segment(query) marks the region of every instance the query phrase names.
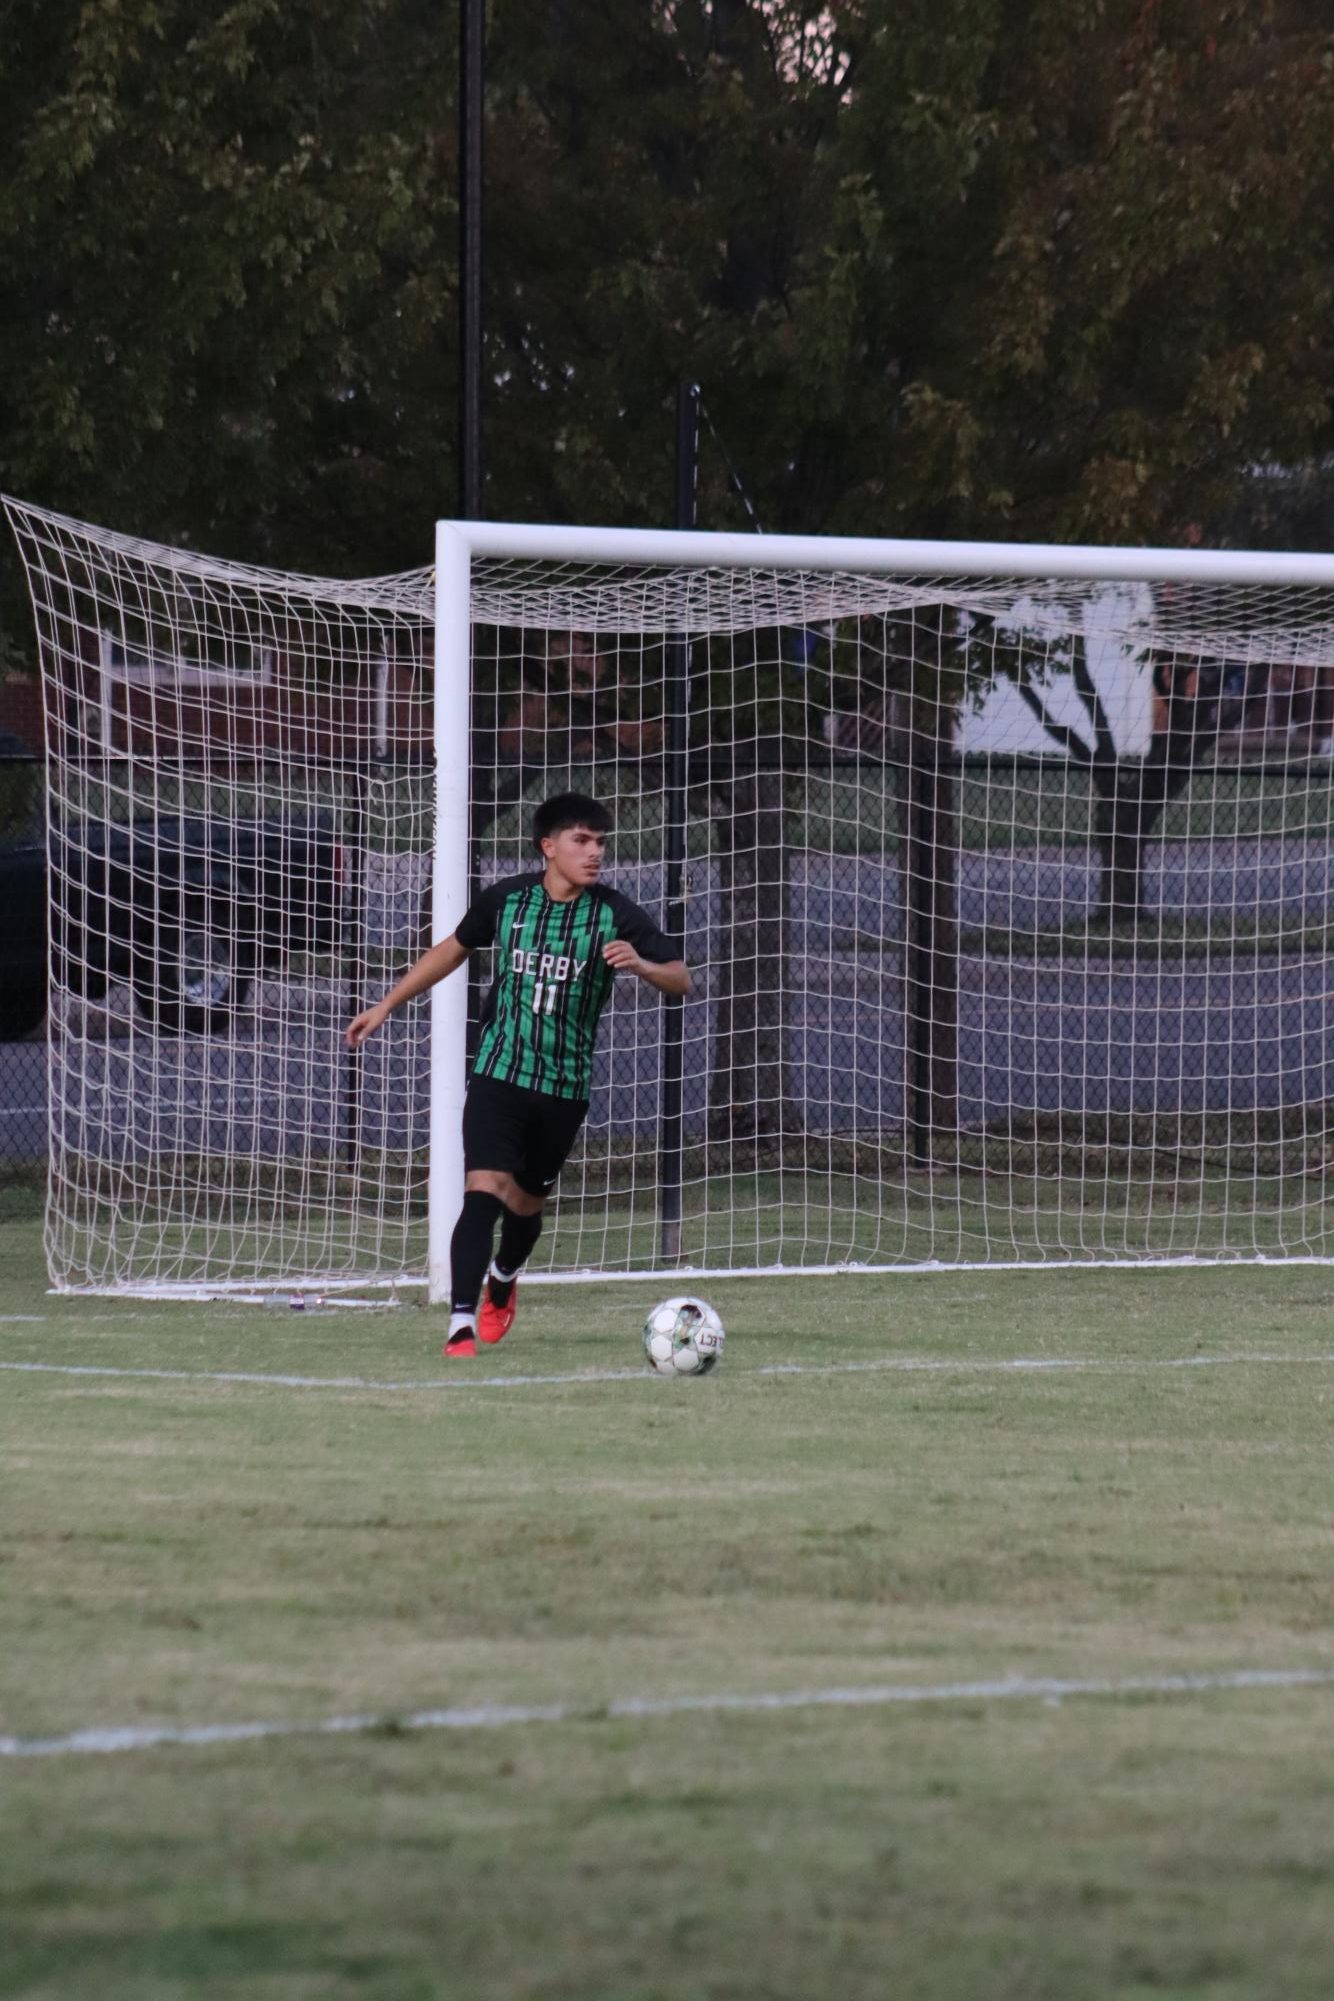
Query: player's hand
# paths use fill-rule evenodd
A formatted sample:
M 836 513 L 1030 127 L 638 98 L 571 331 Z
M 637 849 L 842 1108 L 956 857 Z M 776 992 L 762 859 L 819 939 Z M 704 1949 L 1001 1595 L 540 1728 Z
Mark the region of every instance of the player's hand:
M 606 963 L 619 972 L 642 973 L 646 963 L 627 940 L 614 939 L 603 948 L 603 956 Z
M 381 1003 L 376 1005 L 358 1015 L 349 1025 L 345 1034 L 347 1048 L 354 1050 L 360 1047 L 382 1024 L 388 1012 Z

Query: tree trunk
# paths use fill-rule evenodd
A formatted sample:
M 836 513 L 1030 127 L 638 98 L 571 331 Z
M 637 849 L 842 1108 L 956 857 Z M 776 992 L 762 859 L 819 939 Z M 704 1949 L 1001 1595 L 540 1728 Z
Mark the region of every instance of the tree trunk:
M 1101 865 L 1100 895 L 1095 914 L 1098 923 L 1134 922 L 1142 913 L 1144 849 L 1161 804 L 1151 811 L 1141 786 L 1125 787 L 1126 773 L 1123 766 L 1114 776 L 1117 789 L 1113 795 L 1099 798 L 1095 822 Z
M 1092 779 L 1100 794 L 1094 822 L 1101 862 L 1100 896 L 1094 918 L 1102 924 L 1132 923 L 1147 915 L 1144 904 L 1144 874 L 1147 845 L 1156 832 L 1166 804 L 1186 788 L 1198 757 L 1215 739 L 1190 731 L 1163 735 L 1144 762 L 1093 768 Z

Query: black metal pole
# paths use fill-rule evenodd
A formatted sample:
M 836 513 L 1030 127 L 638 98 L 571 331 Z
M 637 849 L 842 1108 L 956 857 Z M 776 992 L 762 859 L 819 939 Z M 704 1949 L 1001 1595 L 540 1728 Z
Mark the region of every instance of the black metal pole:
M 460 0 L 459 87 L 459 456 L 458 513 L 460 519 L 481 519 L 482 495 L 481 405 L 482 397 L 482 292 L 485 0 Z
M 957 893 L 958 803 L 951 758 L 948 708 L 933 696 L 925 722 L 919 709 L 911 732 L 909 829 L 906 847 L 908 924 L 906 978 L 909 1060 L 907 1128 L 911 1165 L 928 1171 L 942 1165 L 941 1150 L 958 1147 L 958 930 Z
M 934 767 L 931 744 L 926 732 L 915 725 L 911 735 L 908 805 L 909 826 L 905 857 L 907 872 L 906 1024 L 909 1061 L 907 1118 L 909 1163 L 918 1169 L 931 1165 L 932 975 L 934 951 L 934 902 L 932 892 L 933 846 L 938 775 Z
M 485 90 L 485 0 L 460 0 L 459 51 L 459 305 L 458 518 L 480 520 L 483 512 L 482 410 L 483 338 L 482 280 Z M 469 1003 L 465 1038 L 469 1072 L 476 1051 L 482 995 L 482 971 L 474 955 L 467 968 Z M 480 884 L 480 846 L 477 836 L 477 774 L 474 762 L 470 775 L 469 902 L 475 901 Z
M 690 641 L 682 634 L 668 642 L 665 660 L 665 760 L 664 793 L 665 935 L 684 953 L 686 902 L 686 831 Z M 681 1195 L 683 1176 L 683 1091 L 684 999 L 670 996 L 664 1000 L 662 1070 L 660 1092 L 660 1253 L 665 1261 L 680 1256 Z M 675 527 L 692 530 L 696 524 L 700 390 L 697 384 L 682 382 L 678 387 L 676 406 L 676 456 Z
M 369 975 L 366 912 L 367 895 L 368 795 L 371 773 L 367 766 L 358 763 L 346 781 L 356 786 L 356 811 L 346 819 L 337 836 L 355 859 L 349 882 L 344 885 L 344 897 L 351 896 L 351 919 L 342 940 L 349 984 L 345 1006 L 349 1021 L 368 1006 Z M 362 1099 L 365 1059 L 359 1052 L 347 1052 L 344 1060 L 345 1080 L 345 1165 L 355 1171 L 360 1164 L 362 1140 Z

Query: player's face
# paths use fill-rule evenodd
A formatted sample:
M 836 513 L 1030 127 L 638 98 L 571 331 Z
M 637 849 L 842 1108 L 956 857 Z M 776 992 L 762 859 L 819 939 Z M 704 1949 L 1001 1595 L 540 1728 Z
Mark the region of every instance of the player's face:
M 598 880 L 606 849 L 606 833 L 580 826 L 565 829 L 543 840 L 542 849 L 550 870 L 573 886 L 586 886 Z

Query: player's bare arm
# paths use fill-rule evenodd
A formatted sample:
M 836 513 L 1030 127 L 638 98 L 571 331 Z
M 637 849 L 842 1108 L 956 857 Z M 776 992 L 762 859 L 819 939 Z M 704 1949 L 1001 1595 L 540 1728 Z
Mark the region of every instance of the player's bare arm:
M 686 996 L 691 990 L 691 975 L 683 959 L 660 964 L 645 960 L 626 939 L 614 939 L 604 947 L 603 958 L 614 970 L 633 974 L 663 993 L 674 996 Z
M 399 1006 L 424 992 L 464 964 L 470 953 L 453 935 L 428 950 L 390 991 L 374 1006 L 358 1015 L 348 1026 L 345 1038 L 348 1048 L 359 1048 Z

